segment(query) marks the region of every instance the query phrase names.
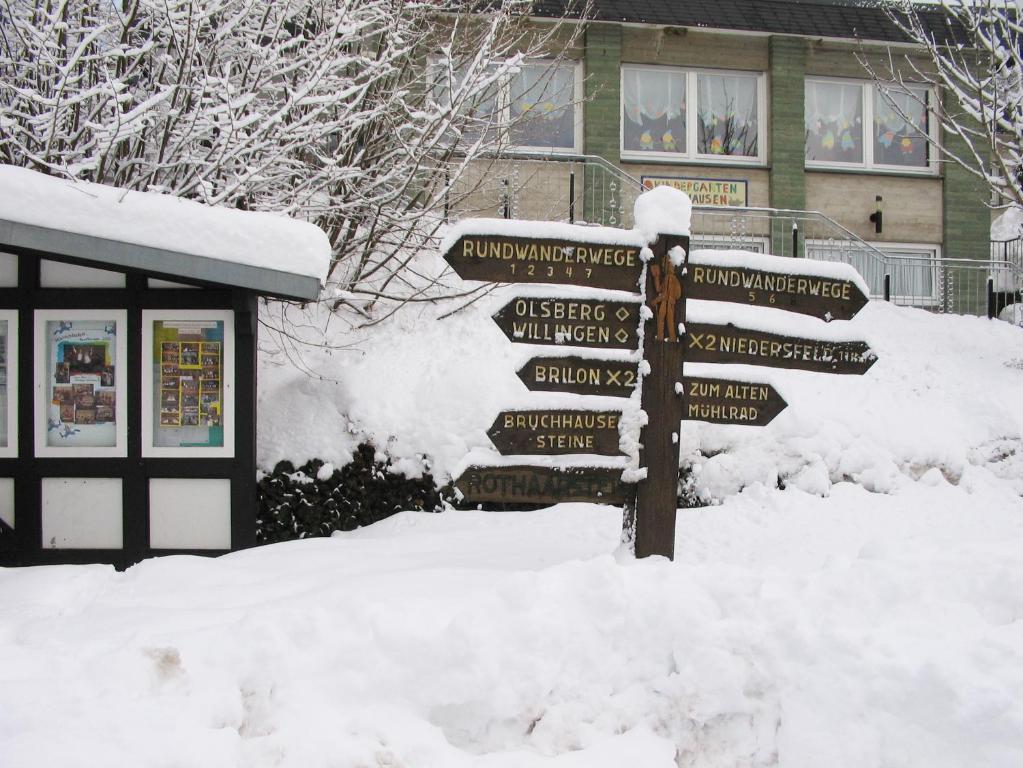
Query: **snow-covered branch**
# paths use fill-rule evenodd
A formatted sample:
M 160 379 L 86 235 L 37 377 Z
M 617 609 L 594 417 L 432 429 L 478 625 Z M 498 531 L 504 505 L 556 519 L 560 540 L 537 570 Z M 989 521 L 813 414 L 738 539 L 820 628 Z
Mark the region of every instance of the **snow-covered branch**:
M 482 167 L 500 157 L 524 116 L 509 107 L 508 83 L 524 65 L 549 67 L 574 44 L 580 28 L 576 23 L 532 23 L 531 0 L 498 0 L 476 5 L 452 0 L 209 0 L 0 0 L 0 161 L 63 176 L 198 199 L 210 204 L 279 212 L 313 221 L 328 233 L 335 251 L 330 283 L 340 312 L 366 297 L 354 319 L 374 310 L 369 305 L 443 294 L 444 282 L 417 277 L 415 255 L 431 246 L 446 207 L 455 207 L 476 188 Z
M 861 58 L 891 108 L 931 142 L 942 160 L 954 162 L 984 183 L 1001 204 L 1023 206 L 1023 50 L 1021 46 L 1020 5 L 1014 0 L 943 0 L 935 5 L 920 5 L 901 0 L 884 5 L 890 20 L 917 46 L 911 51 L 890 52 L 883 66 L 865 55 Z M 927 120 L 937 120 L 945 136 L 927 130 L 904 106 L 908 97 L 920 103 L 921 91 L 910 86 L 922 83 L 930 85 L 939 96 L 939 104 L 925 104 Z

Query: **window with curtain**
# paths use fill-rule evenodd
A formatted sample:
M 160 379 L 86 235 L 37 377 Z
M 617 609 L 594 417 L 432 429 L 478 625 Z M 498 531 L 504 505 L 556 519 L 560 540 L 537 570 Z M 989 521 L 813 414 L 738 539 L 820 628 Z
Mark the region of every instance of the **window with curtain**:
M 810 161 L 852 163 L 861 164 L 863 160 L 863 90 L 860 84 L 846 84 L 827 81 L 807 81 L 805 85 L 805 111 L 806 159 Z
M 511 119 L 510 140 L 513 145 L 520 146 L 571 149 L 575 146 L 574 96 L 575 76 L 574 66 L 568 65 L 555 65 L 549 62 L 523 65 L 510 81 L 510 113 Z
M 730 158 L 747 161 L 760 159 L 759 99 L 761 95 L 761 76 L 753 73 L 713 72 L 654 66 L 627 65 L 622 67 L 621 149 L 635 157 L 642 154 L 661 154 L 685 158 Z
M 923 168 L 928 166 L 928 146 L 926 137 L 912 126 L 919 126 L 926 133 L 928 129 L 928 90 L 920 88 L 911 88 L 909 94 L 890 92 L 887 99 L 878 88 L 872 86 L 874 93 L 874 126 L 873 135 L 875 164 Z
M 543 150 L 572 151 L 577 149 L 576 123 L 578 104 L 576 63 L 536 60 L 513 67 L 498 75 L 499 66 L 489 67 L 475 90 L 457 106 L 458 113 L 467 118 L 457 141 L 463 144 L 474 141 L 483 136 L 500 140 L 501 145 Z M 453 94 L 458 92 L 466 77 L 464 68 L 448 69 L 443 61 L 433 61 L 430 66 L 432 100 L 438 108 L 451 108 Z
M 622 139 L 623 149 L 628 150 L 686 153 L 686 74 L 680 70 L 629 69 L 624 67 L 622 95 L 623 100 Z
M 874 82 L 827 79 L 806 79 L 805 84 L 805 157 L 808 165 L 858 166 L 870 170 L 908 170 L 933 171 L 927 135 L 931 127 L 929 117 L 930 91 L 923 87 L 909 87 L 909 93 L 890 93 L 890 102 Z M 923 130 L 917 131 L 914 124 Z
M 747 75 L 729 75 L 700 73 L 697 78 L 698 154 L 757 157 L 758 151 L 757 79 Z

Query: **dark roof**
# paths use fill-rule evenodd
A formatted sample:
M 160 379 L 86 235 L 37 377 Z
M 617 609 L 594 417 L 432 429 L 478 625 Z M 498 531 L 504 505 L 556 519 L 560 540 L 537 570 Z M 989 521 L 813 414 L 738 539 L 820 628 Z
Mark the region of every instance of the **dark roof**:
M 907 42 L 908 38 L 891 22 L 879 2 L 868 3 L 844 0 L 592 0 L 593 8 L 592 19 L 596 21 L 638 23 L 669 26 L 719 29 L 838 38 L 854 38 L 887 42 Z M 540 17 L 557 17 L 564 14 L 566 6 L 579 7 L 570 0 L 535 0 L 534 11 Z M 940 40 L 948 35 L 943 14 L 938 8 L 917 11 Z

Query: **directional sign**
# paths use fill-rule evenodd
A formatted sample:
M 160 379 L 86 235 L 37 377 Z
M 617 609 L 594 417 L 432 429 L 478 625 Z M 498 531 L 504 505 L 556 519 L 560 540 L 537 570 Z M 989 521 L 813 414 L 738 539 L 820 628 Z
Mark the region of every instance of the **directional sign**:
M 621 397 L 630 397 L 638 381 L 638 365 L 634 362 L 593 359 L 573 356 L 569 357 L 533 357 L 518 371 L 518 375 L 530 391 L 554 391 L 585 395 L 597 395 Z
M 683 420 L 700 421 L 718 424 L 733 424 L 757 426 L 765 426 L 787 407 L 787 403 L 771 385 L 712 378 L 694 377 L 685 377 L 683 381 Z
M 453 483 L 465 500 L 472 503 L 483 502 L 530 503 L 587 502 L 613 504 L 622 504 L 630 486 L 621 481 L 621 468 L 588 467 L 556 468 L 521 465 L 499 467 L 471 466 Z
M 839 319 L 850 319 L 867 304 L 868 298 L 854 280 L 797 273 L 783 273 L 745 267 L 695 263 L 691 261 L 685 279 L 685 288 L 688 299 L 727 301 L 750 305 L 770 307 L 813 316 L 826 320 Z
M 686 362 L 735 363 L 841 374 L 864 374 L 878 358 L 863 341 L 841 342 L 793 337 L 751 329 L 740 328 L 731 324 L 725 325 L 686 322 L 687 344 L 685 358 Z
M 498 235 L 481 235 L 465 234 L 444 254 L 444 258 L 462 279 L 497 282 L 570 284 L 633 292 L 639 292 L 638 281 L 641 271 L 640 246 L 589 242 L 582 240 L 549 239 Z
M 501 412 L 487 433 L 494 444 L 503 455 L 570 454 L 585 454 L 616 455 L 620 453 L 618 424 L 622 413 L 615 411 L 560 410 L 523 410 Z
M 538 344 L 562 344 L 570 346 L 633 349 L 638 347 L 639 304 L 634 302 L 603 301 L 590 299 L 550 298 L 514 298 L 492 317 L 508 338 L 515 342 Z

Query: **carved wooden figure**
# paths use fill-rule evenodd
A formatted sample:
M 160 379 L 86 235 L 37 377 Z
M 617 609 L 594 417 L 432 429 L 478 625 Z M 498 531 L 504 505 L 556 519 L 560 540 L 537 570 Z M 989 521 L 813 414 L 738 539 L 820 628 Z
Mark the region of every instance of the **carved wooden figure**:
M 650 301 L 650 305 L 655 314 L 656 320 L 655 340 L 677 341 L 676 306 L 682 295 L 682 284 L 670 259 L 670 255 L 665 253 L 661 260 L 661 264 L 654 264 L 650 266 L 656 293 Z

